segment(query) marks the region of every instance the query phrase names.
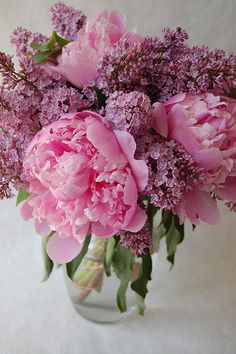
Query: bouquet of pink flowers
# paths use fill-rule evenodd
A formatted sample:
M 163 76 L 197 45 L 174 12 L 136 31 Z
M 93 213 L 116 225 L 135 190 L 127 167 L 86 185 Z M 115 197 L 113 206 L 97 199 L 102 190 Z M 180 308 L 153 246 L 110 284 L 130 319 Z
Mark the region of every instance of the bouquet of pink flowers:
M 87 251 L 92 236 L 104 242 L 104 271 L 109 275 L 112 268 L 122 282 L 118 291 L 117 302 L 121 312 L 126 310 L 125 290 L 130 286 L 137 295 L 139 312 L 143 312 L 143 305 L 152 271 L 151 254 L 157 251 L 161 239 L 165 237 L 167 246 L 167 258 L 173 266 L 177 245 L 184 239 L 184 224 L 187 219 L 195 226 L 201 222 L 216 224 L 219 220 L 218 203 L 223 201 L 231 210 L 236 211 L 236 56 L 217 49 L 213 51 L 206 47 L 191 47 L 186 43 L 187 33 L 179 27 L 175 30 L 164 29 L 162 38 L 146 37 L 128 29 L 125 17 L 116 11 L 103 11 L 92 20 L 88 20 L 82 12 L 58 2 L 51 9 L 54 30 L 51 38 L 19 28 L 12 33 L 11 42 L 15 44 L 19 70 L 15 66 L 11 56 L 0 52 L 0 70 L 3 79 L 0 94 L 0 198 L 11 198 L 18 189 L 17 204 L 23 201 L 21 213 L 24 220 L 34 219 L 36 231 L 43 236 L 46 279 L 51 274 L 53 263 L 66 264 L 68 276 L 73 279 L 82 260 Z M 131 271 L 134 261 L 138 257 L 142 266 L 134 279 Z M 154 218 L 158 212 L 161 216 L 160 226 L 154 226 Z

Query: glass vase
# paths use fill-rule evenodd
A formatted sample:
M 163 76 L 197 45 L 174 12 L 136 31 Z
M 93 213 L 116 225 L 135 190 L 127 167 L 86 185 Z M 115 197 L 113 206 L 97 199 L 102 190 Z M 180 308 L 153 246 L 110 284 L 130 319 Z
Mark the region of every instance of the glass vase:
M 120 281 L 112 270 L 111 276 L 107 276 L 104 269 L 104 260 L 107 240 L 102 240 L 94 237 L 91 241 L 87 253 L 75 274 L 73 282 L 68 276 L 65 269 L 65 280 L 69 296 L 74 307 L 81 316 L 91 321 L 105 324 L 117 322 L 125 319 L 136 310 L 136 303 L 135 294 L 129 287 L 127 291 L 127 311 L 122 313 L 120 311 L 117 306 L 116 299 L 116 294 L 120 285 Z M 135 276 L 139 270 L 139 264 L 138 260 L 134 264 L 133 272 Z

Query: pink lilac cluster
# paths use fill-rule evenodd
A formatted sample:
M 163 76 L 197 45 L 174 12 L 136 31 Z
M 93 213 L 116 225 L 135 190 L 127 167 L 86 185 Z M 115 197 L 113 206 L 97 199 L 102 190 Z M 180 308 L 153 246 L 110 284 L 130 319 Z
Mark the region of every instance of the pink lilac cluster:
M 68 6 L 61 2 L 57 3 L 51 7 L 51 13 L 52 15 L 51 19 L 55 30 L 59 35 L 68 40 L 71 41 L 75 40 L 78 32 L 81 28 L 83 28 L 86 22 L 86 17 L 83 13 L 82 11 L 74 9 L 73 7 Z
M 32 49 L 30 45 L 33 43 L 41 44 L 45 44 L 48 40 L 49 39 L 45 36 L 39 33 L 34 33 L 25 29 L 21 27 L 17 27 L 13 32 L 11 36 L 11 43 L 15 45 L 16 49 L 16 55 L 19 57 L 26 56 L 28 52 L 29 53 L 36 54 L 36 50 Z
M 0 92 L 0 148 L 1 152 L 0 165 L 0 196 L 9 198 L 13 196 L 11 189 L 20 184 L 24 184 L 23 163 L 26 147 L 34 136 L 42 127 L 56 120 L 64 113 L 78 111 L 89 108 L 90 102 L 84 99 L 78 91 L 71 87 L 67 87 L 65 81 L 55 75 L 53 77 L 47 74 L 47 72 L 33 62 L 30 58 L 22 57 L 19 62 L 20 70 L 16 70 L 11 57 L 0 52 L 0 71 L 3 77 L 3 86 Z
M 25 219 L 34 218 L 36 223 L 36 230 L 44 235 L 52 230 L 57 231 L 48 243 L 47 252 L 54 261 L 61 263 L 69 262 L 79 253 L 85 238 L 88 234 L 93 234 L 99 237 L 110 237 L 122 231 L 138 232 L 144 225 L 147 217 L 144 210 L 137 205 L 138 195 L 145 187 L 147 183 L 147 167 L 144 161 L 134 159 L 136 145 L 133 137 L 129 133 L 117 130 L 111 131 L 102 123 L 101 117 L 93 112 L 86 111 L 67 115 L 42 129 L 34 138 L 27 149 L 24 164 L 24 170 L 29 186 L 29 190 L 32 194 L 24 204 L 22 214 Z
M 144 94 L 140 92 L 134 91 L 130 93 L 119 92 L 117 91 L 110 95 L 106 102 L 105 115 L 105 121 L 108 122 L 112 129 L 117 128 L 115 129 L 126 130 L 136 136 L 143 135 L 151 124 L 153 109 L 151 103 L 150 98 Z
M 137 156 L 145 161 L 149 169 L 149 176 L 148 183 L 143 193 L 150 198 L 150 201 L 154 206 L 169 210 L 173 210 L 176 206 L 180 204 L 186 191 L 192 190 L 194 186 L 198 185 L 204 181 L 205 177 L 203 169 L 199 168 L 190 154 L 188 154 L 182 145 L 175 141 L 166 139 L 151 131 L 138 141 L 138 149 Z
M 145 92 L 153 102 L 159 101 L 164 102 L 174 95 L 183 92 L 188 92 L 194 94 L 198 94 L 213 90 L 227 94 L 236 86 L 236 54 L 231 54 L 227 57 L 223 50 L 210 51 L 207 47 L 190 47 L 184 42 L 187 38 L 186 32 L 178 28 L 175 32 L 168 29 L 164 31 L 164 40 L 154 37 L 146 38 L 142 41 L 137 43 L 131 48 L 126 40 L 120 41 L 116 44 L 115 48 L 111 48 L 105 56 L 100 61 L 98 65 L 98 75 L 97 85 L 108 95 L 115 91 L 121 91 L 128 92 L 136 90 Z
M 128 232 L 124 232 L 120 234 L 120 238 L 122 246 L 129 249 L 135 256 L 142 256 L 146 254 L 151 249 L 152 245 L 152 241 L 150 232 L 146 223 L 145 225 L 141 230 L 136 233 Z
M 155 106 L 155 122 L 154 126 L 156 131 L 166 138 L 173 139 L 184 147 L 188 154 L 190 154 L 197 165 L 205 171 L 205 179 L 191 190 L 184 193 L 182 201 L 174 210 L 183 222 L 187 216 L 194 224 L 198 224 L 200 220 L 212 224 L 217 223 L 219 219 L 219 215 L 216 196 L 229 202 L 236 203 L 236 131 L 235 127 L 236 121 L 236 100 L 230 98 L 218 96 L 209 93 L 198 95 L 192 95 L 183 93 L 173 97 L 164 104 L 158 102 Z

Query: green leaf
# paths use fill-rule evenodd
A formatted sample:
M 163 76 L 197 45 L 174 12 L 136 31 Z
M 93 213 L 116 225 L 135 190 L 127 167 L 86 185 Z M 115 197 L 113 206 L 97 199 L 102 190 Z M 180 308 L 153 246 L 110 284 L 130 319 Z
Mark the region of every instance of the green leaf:
M 139 279 L 137 279 L 131 283 L 131 289 L 144 299 L 145 299 L 146 295 L 148 291 L 147 286 L 148 281 L 152 280 L 151 279 L 152 267 L 152 259 L 150 254 L 149 253 L 146 255 L 142 256 L 142 265 L 140 269 L 140 274 L 138 278 Z
M 85 255 L 87 253 L 89 245 L 91 240 L 91 236 L 87 236 L 85 239 L 83 247 L 79 255 L 70 262 L 66 264 L 67 274 L 69 278 L 73 281 L 74 280 L 74 276 Z
M 55 53 L 53 50 L 48 50 L 34 55 L 33 54 L 32 59 L 35 60 L 37 62 L 41 62 L 45 60 L 51 56 L 56 54 Z
M 104 260 L 104 265 L 105 271 L 107 275 L 107 276 L 111 276 L 111 264 L 115 248 L 116 242 L 114 238 L 112 237 L 108 239 L 106 248 L 106 252 Z
M 229 96 L 235 99 L 236 99 L 236 88 L 232 88 L 230 92 Z
M 154 218 L 159 209 L 160 208 L 158 208 L 151 204 L 149 200 L 147 200 L 147 208 L 148 224 L 149 230 L 151 234 L 152 238 L 152 251 L 157 252 L 159 247 L 158 236 L 157 231 L 158 230 L 154 229 Z
M 127 311 L 126 296 L 127 289 L 131 278 L 133 273 L 133 261 L 134 257 L 130 251 L 122 246 L 119 245 L 115 250 L 112 261 L 112 265 L 115 272 L 117 276 L 120 280 L 120 285 L 117 294 L 117 304 L 120 311 L 123 312 Z
M 55 32 L 54 33 L 54 37 L 57 44 L 62 48 L 71 42 L 69 42 L 69 41 L 61 37 Z
M 184 224 L 180 225 L 178 216 L 172 215 L 171 218 L 171 222 L 165 236 L 166 236 L 166 240 L 167 250 L 168 254 L 167 259 L 171 264 L 171 268 L 173 267 L 175 258 L 175 254 L 177 249 L 177 245 L 181 243 L 183 241 L 184 237 Z
M 144 297 L 142 297 L 136 293 L 136 302 L 138 313 L 143 316 L 144 314 L 145 308 L 146 308 L 144 299 L 142 298 Z
M 30 44 L 30 47 L 33 49 L 40 51 L 44 51 L 48 49 L 48 48 L 47 44 L 38 44 L 33 42 L 33 43 Z
M 102 93 L 101 89 L 100 91 L 97 87 L 94 88 L 97 98 L 97 103 L 98 109 L 100 109 L 105 106 L 106 102 L 106 96 Z
M 21 188 L 18 191 L 16 202 L 16 206 L 17 206 L 22 202 L 28 198 L 31 194 L 32 193 L 27 192 Z
M 163 223 L 161 222 L 157 227 L 153 229 L 152 238 L 152 248 L 153 252 L 158 252 L 160 246 L 160 242 L 163 237 L 165 236 L 166 230 Z
M 43 237 L 42 242 L 42 250 L 44 265 L 44 275 L 42 281 L 43 282 L 47 281 L 53 269 L 53 265 L 54 266 L 53 262 L 49 257 L 46 252 L 46 247 L 49 240 L 52 237 L 55 232 L 51 232 L 48 236 Z
M 61 37 L 60 37 L 54 30 L 50 39 L 47 43 L 43 44 L 31 43 L 30 46 L 33 49 L 43 52 L 53 49 L 57 44 L 62 48 L 69 43 L 69 41 Z

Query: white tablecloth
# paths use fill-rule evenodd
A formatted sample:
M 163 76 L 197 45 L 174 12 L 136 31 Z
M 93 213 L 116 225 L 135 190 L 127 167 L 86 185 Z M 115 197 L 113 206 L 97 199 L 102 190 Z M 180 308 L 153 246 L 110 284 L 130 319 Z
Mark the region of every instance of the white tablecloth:
M 26 223 L 20 219 L 19 210 L 15 210 L 15 200 L 0 203 L 0 324 L 0 354 L 93 354 L 138 354 L 144 353 L 153 354 L 236 354 L 236 216 L 223 209 L 221 223 L 215 227 L 201 226 L 193 233 L 188 229 L 184 243 L 179 247 L 174 269 L 169 272 L 169 266 L 165 259 L 165 248 L 163 244 L 157 260 L 154 289 L 150 293 L 147 300 L 148 309 L 144 317 L 134 316 L 119 325 L 109 326 L 95 325 L 84 320 L 74 311 L 68 299 L 61 270 L 55 271 L 48 283 L 39 283 L 42 276 L 42 265 L 40 249 L 40 237 L 35 234 L 32 223 Z M 103 8 L 120 9 L 126 12 L 132 26 L 137 24 L 143 33 L 158 33 L 163 26 L 183 26 L 189 31 L 193 43 L 198 43 L 221 47 L 227 50 L 235 50 L 235 16 L 236 4 L 235 0 L 169 0 L 95 1 L 81 0 L 67 2 L 84 10 L 90 16 Z M 9 48 L 8 37 L 13 28 L 18 25 L 47 33 L 51 32 L 47 8 L 55 1 L 43 0 L 0 0 L 0 50 L 13 52 L 13 48 Z

